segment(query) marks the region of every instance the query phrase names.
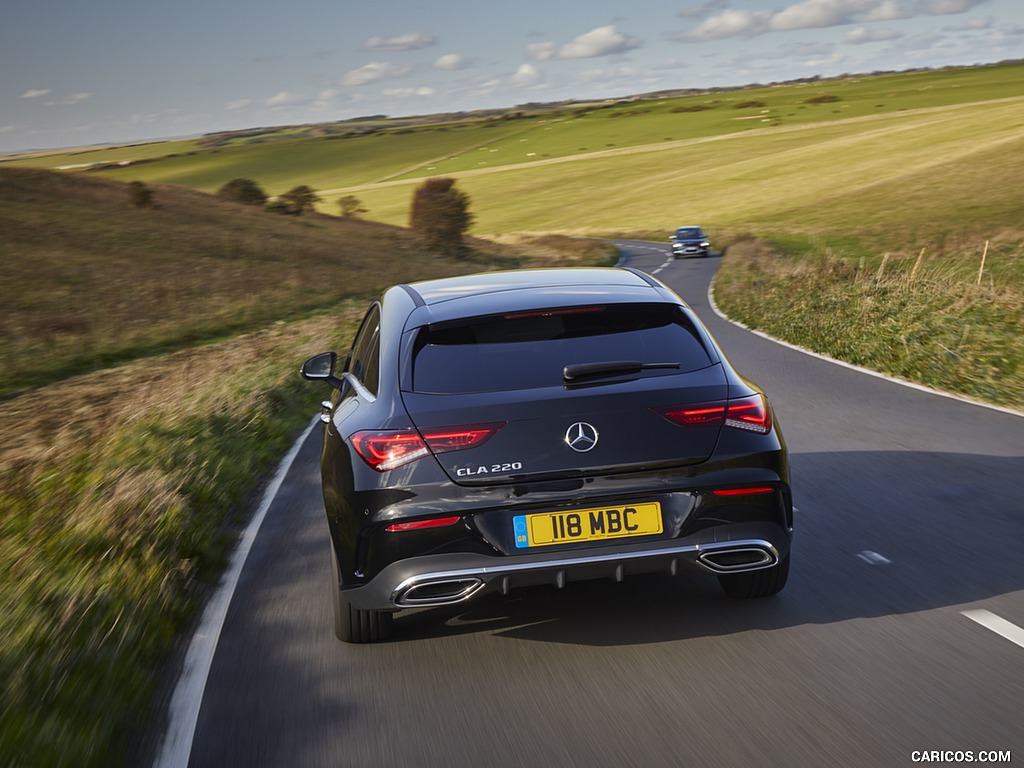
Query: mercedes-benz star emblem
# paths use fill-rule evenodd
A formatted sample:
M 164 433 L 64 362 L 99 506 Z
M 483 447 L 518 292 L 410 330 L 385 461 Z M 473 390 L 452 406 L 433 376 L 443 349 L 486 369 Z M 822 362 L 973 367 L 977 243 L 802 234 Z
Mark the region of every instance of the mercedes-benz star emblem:
M 596 445 L 599 438 L 599 434 L 595 427 L 588 423 L 582 422 L 573 423 L 566 431 L 565 436 L 565 442 L 575 451 L 582 453 L 592 450 Z

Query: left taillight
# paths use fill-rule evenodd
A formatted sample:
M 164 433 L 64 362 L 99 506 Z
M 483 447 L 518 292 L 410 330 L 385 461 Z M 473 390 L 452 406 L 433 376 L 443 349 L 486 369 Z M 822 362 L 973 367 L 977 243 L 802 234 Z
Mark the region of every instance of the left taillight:
M 354 433 L 350 439 L 358 455 L 375 471 L 385 472 L 429 455 L 461 450 L 480 446 L 496 433 L 506 422 L 431 428 L 420 431 L 412 430 L 366 430 Z

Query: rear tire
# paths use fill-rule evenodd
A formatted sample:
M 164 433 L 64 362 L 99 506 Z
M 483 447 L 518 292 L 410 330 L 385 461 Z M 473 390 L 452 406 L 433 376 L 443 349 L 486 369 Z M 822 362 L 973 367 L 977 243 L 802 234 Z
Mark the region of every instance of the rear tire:
M 728 596 L 740 599 L 761 598 L 773 595 L 781 591 L 785 586 L 788 580 L 790 564 L 790 555 L 789 554 L 772 567 L 751 571 L 719 575 L 719 583 Z
M 338 639 L 347 643 L 371 643 L 387 639 L 392 634 L 394 614 L 390 612 L 358 609 L 352 606 L 346 598 L 340 586 L 340 573 L 336 554 L 332 545 L 331 550 L 333 578 L 331 586 L 334 611 L 334 631 Z

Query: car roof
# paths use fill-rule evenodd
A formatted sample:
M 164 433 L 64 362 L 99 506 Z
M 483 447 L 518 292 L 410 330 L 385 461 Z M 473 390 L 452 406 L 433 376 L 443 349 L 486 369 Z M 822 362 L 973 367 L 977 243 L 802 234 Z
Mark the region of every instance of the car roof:
M 561 306 L 572 306 L 598 302 L 682 302 L 657 282 L 640 272 L 627 268 L 599 268 L 577 267 L 492 272 L 411 283 L 401 287 L 412 296 L 417 306 L 409 317 L 407 327 L 487 314 Z
M 460 298 L 477 297 L 509 291 L 561 288 L 571 289 L 587 286 L 599 288 L 628 287 L 651 287 L 652 283 L 633 270 L 614 268 L 593 268 L 579 267 L 498 271 L 416 282 L 409 285 L 427 305 Z

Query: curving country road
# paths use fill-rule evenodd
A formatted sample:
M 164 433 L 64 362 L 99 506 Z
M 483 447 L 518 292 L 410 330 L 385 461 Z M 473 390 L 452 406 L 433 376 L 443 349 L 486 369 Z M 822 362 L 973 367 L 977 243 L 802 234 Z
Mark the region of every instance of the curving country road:
M 667 244 L 620 243 L 630 264 L 655 274 L 685 298 L 717 337 L 734 365 L 768 391 L 791 449 L 797 526 L 790 586 L 775 598 L 742 603 L 725 598 L 713 578 L 693 574 L 538 588 L 453 607 L 400 613 L 392 642 L 368 646 L 344 646 L 332 636 L 327 587 L 331 569 L 318 475 L 318 430 L 306 439 L 264 520 L 239 580 L 213 660 L 188 761 L 188 766 L 380 767 L 644 766 L 898 766 L 914 764 L 915 752 L 939 750 L 1008 753 L 1024 762 L 1024 478 L 1024 418 L 914 390 L 782 347 L 719 319 L 708 304 L 707 289 L 719 259 L 667 260 Z

